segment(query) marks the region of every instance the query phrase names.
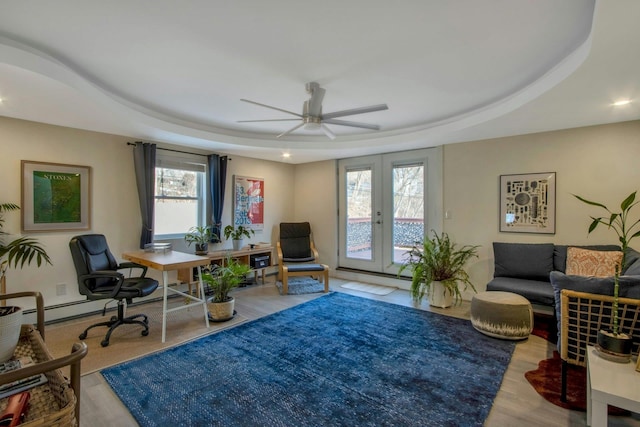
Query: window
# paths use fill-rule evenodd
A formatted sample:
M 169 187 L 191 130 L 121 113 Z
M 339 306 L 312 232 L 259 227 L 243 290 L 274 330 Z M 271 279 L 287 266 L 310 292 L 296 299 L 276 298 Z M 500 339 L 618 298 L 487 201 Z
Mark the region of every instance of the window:
M 198 225 L 205 225 L 205 190 L 206 166 L 204 157 L 200 156 L 167 152 L 158 153 L 156 161 L 155 194 L 154 238 L 163 239 L 182 238 L 191 227 Z

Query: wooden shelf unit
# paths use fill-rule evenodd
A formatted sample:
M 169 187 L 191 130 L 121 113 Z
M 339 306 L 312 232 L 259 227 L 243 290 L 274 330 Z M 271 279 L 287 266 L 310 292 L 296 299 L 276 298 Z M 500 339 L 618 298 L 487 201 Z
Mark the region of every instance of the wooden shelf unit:
M 261 278 L 263 285 L 265 282 L 265 270 L 269 267 L 273 265 L 273 246 L 264 246 L 252 248 L 247 246 L 239 250 L 226 250 L 210 252 L 206 255 L 211 261 L 211 264 L 223 265 L 228 257 L 235 259 L 244 264 L 250 265 L 254 273 L 254 279 L 257 283 L 258 277 L 258 273 L 261 273 Z M 179 269 L 177 278 L 179 282 L 191 283 L 197 280 L 197 273 L 192 269 Z M 252 264 L 252 259 L 256 257 L 262 257 L 269 256 L 266 265 L 255 269 Z

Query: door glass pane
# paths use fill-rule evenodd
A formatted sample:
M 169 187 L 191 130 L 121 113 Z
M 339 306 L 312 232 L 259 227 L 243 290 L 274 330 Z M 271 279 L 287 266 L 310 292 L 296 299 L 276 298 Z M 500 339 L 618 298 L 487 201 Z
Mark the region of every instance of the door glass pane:
M 372 259 L 372 169 L 366 169 L 364 170 L 352 170 L 346 172 L 346 201 L 347 205 L 346 238 L 346 256 L 350 258 L 355 258 L 368 260 Z
M 407 250 L 417 242 L 421 242 L 424 237 L 424 165 L 410 165 L 394 166 L 393 171 L 393 246 L 393 262 L 402 263 Z

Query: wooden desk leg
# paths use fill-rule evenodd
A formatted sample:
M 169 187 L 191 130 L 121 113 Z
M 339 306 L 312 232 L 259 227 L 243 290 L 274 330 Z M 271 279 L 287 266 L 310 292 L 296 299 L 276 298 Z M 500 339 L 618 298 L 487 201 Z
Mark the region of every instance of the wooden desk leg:
M 163 299 L 162 322 L 162 343 L 164 343 L 166 338 L 166 327 L 167 307 L 168 285 L 168 274 L 167 270 L 162 272 L 163 280 Z

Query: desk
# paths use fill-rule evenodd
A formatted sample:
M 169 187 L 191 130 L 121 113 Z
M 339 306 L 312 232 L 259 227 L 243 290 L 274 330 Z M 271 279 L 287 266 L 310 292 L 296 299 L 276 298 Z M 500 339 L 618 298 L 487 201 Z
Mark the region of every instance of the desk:
M 608 361 L 597 355 L 594 346 L 588 346 L 586 354 L 587 364 L 587 424 L 596 427 L 607 427 L 607 405 L 611 405 L 634 412 L 640 412 L 640 372 L 635 372 L 635 363 L 619 363 Z
M 203 306 L 203 310 L 206 327 L 209 328 L 208 312 L 202 279 L 200 273 L 200 266 L 209 264 L 209 258 L 180 252 L 172 251 L 165 253 L 159 253 L 140 251 L 123 253 L 122 257 L 126 260 L 133 262 L 161 271 L 163 276 L 163 303 L 162 326 L 162 342 L 165 343 L 166 333 L 166 314 L 170 312 L 186 308 L 192 307 L 192 304 L 176 307 L 171 309 L 167 309 L 167 297 L 169 291 L 179 294 L 194 301 Z M 198 271 L 199 282 L 200 298 L 179 291 L 168 286 L 168 271 L 189 268 L 197 267 Z

